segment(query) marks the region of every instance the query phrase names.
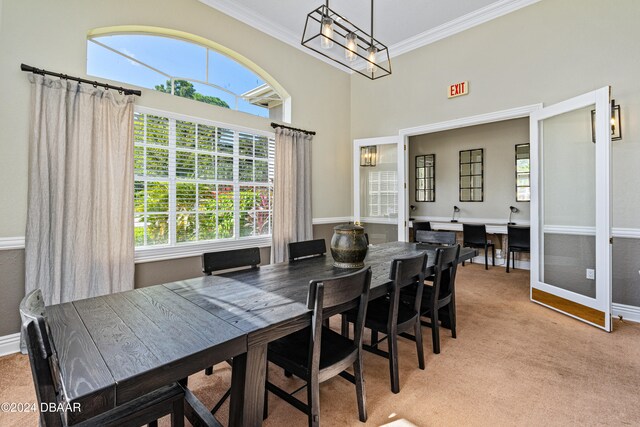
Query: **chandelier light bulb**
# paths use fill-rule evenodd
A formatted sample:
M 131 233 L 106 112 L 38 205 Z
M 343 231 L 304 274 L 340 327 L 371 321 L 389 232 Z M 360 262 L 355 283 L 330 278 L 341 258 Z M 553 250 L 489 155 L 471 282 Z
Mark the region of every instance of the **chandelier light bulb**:
M 321 27 L 322 25 L 321 31 L 322 35 L 321 40 L 321 47 L 324 49 L 331 49 L 334 44 L 332 39 L 333 35 L 333 19 L 325 16 L 322 20 Z
M 377 47 L 372 46 L 368 49 L 368 53 L 367 72 L 374 73 L 375 73 L 377 67 L 375 66 L 376 62 Z
M 355 33 L 351 31 L 346 37 L 346 41 L 345 58 L 349 61 L 354 61 L 357 57 L 356 53 L 357 51 L 357 37 Z

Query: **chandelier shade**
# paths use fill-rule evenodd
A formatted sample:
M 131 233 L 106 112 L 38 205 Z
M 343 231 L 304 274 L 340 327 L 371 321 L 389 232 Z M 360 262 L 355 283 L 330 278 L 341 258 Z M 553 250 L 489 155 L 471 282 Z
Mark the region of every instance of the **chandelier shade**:
M 387 46 L 377 40 L 370 34 L 358 27 L 342 16 L 331 9 L 326 3 L 311 11 L 307 16 L 302 38 L 302 45 L 368 78 L 374 80 L 391 74 L 391 67 L 389 54 Z M 373 25 L 373 1 L 372 3 L 371 20 Z

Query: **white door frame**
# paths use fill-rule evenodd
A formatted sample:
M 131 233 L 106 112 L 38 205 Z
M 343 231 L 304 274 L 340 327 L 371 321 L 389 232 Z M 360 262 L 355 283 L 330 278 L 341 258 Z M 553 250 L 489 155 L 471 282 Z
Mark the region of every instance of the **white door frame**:
M 353 145 L 353 203 L 354 221 L 361 221 L 360 198 L 360 148 L 364 146 L 396 144 L 398 150 L 397 161 L 397 165 L 398 177 L 397 181 L 398 201 L 398 216 L 396 225 L 398 226 L 398 241 L 404 241 L 404 232 L 406 221 L 406 209 L 402 208 L 406 205 L 406 193 L 403 187 L 405 180 L 401 179 L 405 174 L 404 149 L 401 138 L 397 136 L 388 136 L 386 137 L 380 137 L 355 139 Z
M 607 331 L 611 331 L 611 309 L 612 293 L 611 278 L 612 274 L 611 265 L 611 199 L 610 195 L 611 167 L 610 110 L 610 86 L 602 88 L 549 106 L 532 113 L 530 126 L 531 216 L 531 243 L 530 300 Z M 596 133 L 595 156 L 596 183 L 595 218 L 596 256 L 596 298 L 592 298 L 545 283 L 540 280 L 540 268 L 543 256 L 540 240 L 545 230 L 541 229 L 540 220 L 540 213 L 543 208 L 541 178 L 540 149 L 539 145 L 540 137 L 539 121 L 568 112 L 591 106 L 596 105 Z M 535 300 L 533 296 L 533 289 L 539 290 L 587 307 L 604 312 L 604 325 L 599 325 L 545 303 Z
M 409 137 L 419 135 L 466 127 L 519 118 L 528 117 L 535 111 L 539 110 L 543 107 L 542 103 L 530 105 L 503 110 L 472 116 L 419 126 L 402 129 L 398 132 L 406 149 L 403 156 L 398 155 L 398 162 L 402 159 L 405 165 L 405 179 L 404 200 L 409 200 L 408 187 L 408 163 L 409 165 L 408 151 Z M 408 241 L 409 231 L 409 226 L 405 222 L 403 241 Z M 408 206 L 404 206 L 406 219 L 408 213 Z

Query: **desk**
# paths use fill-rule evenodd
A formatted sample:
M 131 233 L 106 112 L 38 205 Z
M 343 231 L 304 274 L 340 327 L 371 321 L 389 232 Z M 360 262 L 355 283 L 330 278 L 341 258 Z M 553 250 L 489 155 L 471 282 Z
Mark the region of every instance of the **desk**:
M 288 263 L 277 264 L 216 276 L 207 276 L 46 307 L 53 342 L 61 367 L 61 377 L 68 403 L 82 403 L 82 413 L 70 414 L 77 422 L 124 403 L 166 384 L 179 380 L 234 356 L 230 416 L 230 426 L 258 426 L 262 423 L 267 343 L 310 325 L 310 314 L 306 302 L 309 280 L 313 278 L 334 277 L 350 271 L 334 268 L 332 257 L 325 256 Z M 414 255 L 425 250 L 411 243 L 393 242 L 370 247 L 365 263 L 373 268 L 370 298 L 382 297 L 387 291 L 392 258 Z M 461 249 L 461 261 L 475 256 L 475 249 Z M 434 253 L 429 247 L 428 273 L 432 273 Z

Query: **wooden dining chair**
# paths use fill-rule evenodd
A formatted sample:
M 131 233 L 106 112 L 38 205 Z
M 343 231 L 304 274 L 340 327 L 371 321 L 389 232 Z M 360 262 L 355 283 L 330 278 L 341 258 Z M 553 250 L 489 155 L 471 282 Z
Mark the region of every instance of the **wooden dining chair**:
M 306 258 L 310 257 L 323 256 L 326 252 L 326 244 L 324 239 L 316 239 L 314 240 L 310 240 L 297 242 L 293 242 L 288 244 L 289 256 L 289 261 L 291 262 L 301 258 Z
M 448 307 L 448 319 L 453 339 L 456 338 L 455 282 L 457 268 L 460 249 L 459 245 L 437 248 L 434 263 L 434 279 L 432 285 L 423 285 L 422 292 L 420 313 L 422 318 L 429 318 L 429 321 L 421 320 L 422 325 L 430 327 L 432 331 L 433 353 L 440 354 L 440 337 L 439 330 L 440 324 L 439 311 L 444 307 Z M 405 301 L 412 301 L 416 294 L 418 288 L 410 287 L 402 293 Z
M 429 221 L 414 221 L 412 226 L 413 230 L 413 241 L 417 242 L 417 235 L 418 231 L 431 231 L 432 229 Z
M 456 233 L 453 231 L 431 231 L 421 230 L 416 232 L 416 236 L 415 241 L 419 243 L 424 243 L 436 245 L 452 245 L 456 244 Z
M 99 415 L 73 424 L 74 427 L 104 426 L 137 427 L 141 425 L 157 426 L 157 419 L 170 414 L 172 427 L 180 427 L 184 425 L 184 401 L 185 392 L 181 385 L 174 383 L 118 406 Z M 60 393 L 62 388 L 54 372 L 60 372 L 56 354 L 50 342 L 47 323 L 44 317 L 35 314 L 34 318 L 28 319 L 25 326 L 27 347 L 36 394 L 39 407 L 57 405 L 64 401 Z M 40 411 L 40 425 L 44 427 L 57 427 L 68 426 L 66 418 L 63 411 Z
M 512 261 L 512 268 L 515 268 L 515 252 L 521 253 L 524 252 L 530 253 L 530 227 L 515 226 L 508 226 L 508 242 L 507 249 L 506 272 L 509 273 L 509 262 Z
M 19 306 L 19 311 L 21 318 L 22 325 L 21 329 L 20 348 L 22 354 L 27 354 L 28 352 L 26 342 L 26 326 L 29 320 L 34 320 L 38 316 L 45 316 L 45 306 L 41 290 L 37 289 L 30 292 L 24 297 Z
M 488 269 L 488 249 L 491 248 L 492 258 L 492 266 L 495 266 L 495 246 L 491 241 L 487 239 L 486 226 L 483 224 L 463 224 L 463 247 L 468 247 L 482 249 L 484 250 L 485 260 L 485 269 Z
M 394 259 L 391 266 L 390 275 L 392 282 L 389 295 L 370 301 L 368 305 L 365 327 L 371 329 L 371 345 L 363 345 L 364 349 L 388 359 L 389 365 L 391 389 L 392 393 L 399 393 L 398 340 L 398 335 L 412 330 L 416 344 L 419 368 L 425 369 L 420 312 L 427 259 L 426 252 L 413 257 Z M 407 287 L 413 287 L 416 291 L 411 302 L 400 298 L 402 290 Z M 348 322 L 353 323 L 357 320 L 357 313 L 351 310 L 345 316 Z M 384 351 L 379 348 L 379 344 L 387 339 L 388 351 Z M 343 335 L 348 336 L 348 328 L 343 328 Z M 382 338 L 378 340 L 378 333 L 385 334 Z
M 257 268 L 261 262 L 260 249 L 256 247 L 223 251 L 204 253 L 202 257 L 203 274 L 210 275 L 216 272 L 234 269 L 251 268 Z M 221 398 L 214 406 L 210 413 L 215 414 L 229 397 L 231 392 L 229 387 Z M 209 367 L 205 369 L 205 375 L 213 375 L 213 367 Z M 228 360 L 228 364 L 232 364 L 232 360 Z
M 308 426 L 320 426 L 319 384 L 335 376 L 339 375 L 355 384 L 359 416 L 360 421 L 365 422 L 367 418 L 365 403 L 364 381 L 362 371 L 362 339 L 372 270 L 368 267 L 356 272 L 337 277 L 310 281 L 307 299 L 307 307 L 312 310 L 311 326 L 269 343 L 267 355 L 268 360 L 305 381 L 307 390 L 307 404 L 293 396 L 299 389 L 290 394 L 266 380 L 266 389 L 308 415 Z M 358 312 L 353 340 L 338 334 L 322 324 L 327 312 L 336 314 L 354 307 Z M 354 375 L 344 371 L 353 365 Z M 268 413 L 268 406 L 265 400 L 265 418 Z

